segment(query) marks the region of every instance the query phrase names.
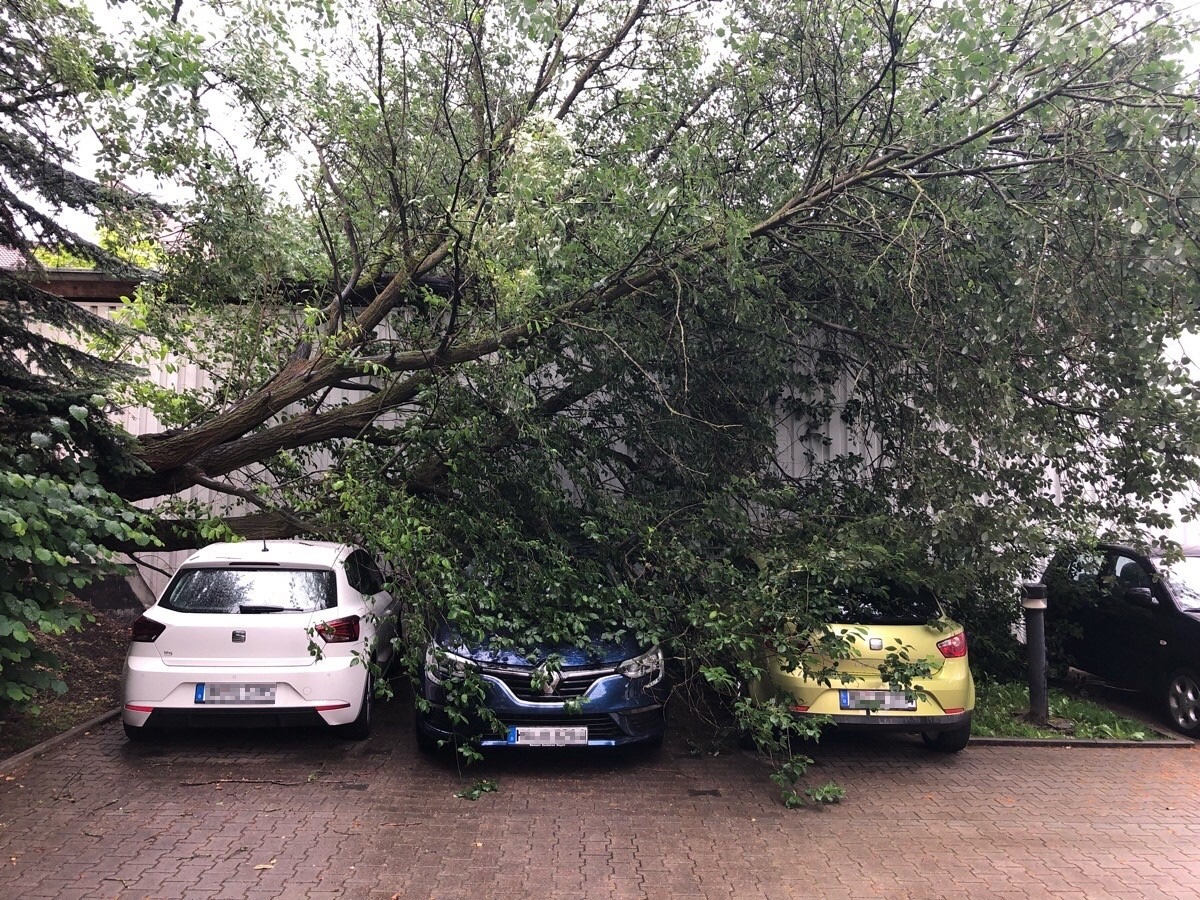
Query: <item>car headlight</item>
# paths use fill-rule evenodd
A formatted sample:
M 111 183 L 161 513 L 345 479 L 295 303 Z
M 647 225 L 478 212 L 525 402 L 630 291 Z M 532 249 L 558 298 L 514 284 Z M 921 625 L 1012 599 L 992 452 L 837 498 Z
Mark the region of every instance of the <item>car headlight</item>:
M 662 680 L 665 667 L 664 655 L 661 647 L 657 645 L 647 652 L 623 662 L 617 669 L 619 673 L 630 679 L 641 678 L 646 679 L 645 687 L 652 687 Z
M 438 682 L 464 675 L 467 669 L 474 667 L 474 663 L 467 658 L 450 652 L 432 643 L 427 646 L 425 661 L 425 671 L 427 676 L 433 680 Z

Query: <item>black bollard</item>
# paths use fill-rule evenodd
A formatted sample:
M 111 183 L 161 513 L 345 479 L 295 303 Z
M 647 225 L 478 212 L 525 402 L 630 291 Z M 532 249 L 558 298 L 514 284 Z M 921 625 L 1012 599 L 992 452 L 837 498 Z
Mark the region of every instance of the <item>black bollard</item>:
M 1029 672 L 1029 687 L 1030 707 L 1026 719 L 1034 725 L 1045 726 L 1049 723 L 1047 676 L 1047 660 L 1045 634 L 1046 587 L 1040 583 L 1025 583 L 1022 587 L 1022 605 L 1024 613 Z

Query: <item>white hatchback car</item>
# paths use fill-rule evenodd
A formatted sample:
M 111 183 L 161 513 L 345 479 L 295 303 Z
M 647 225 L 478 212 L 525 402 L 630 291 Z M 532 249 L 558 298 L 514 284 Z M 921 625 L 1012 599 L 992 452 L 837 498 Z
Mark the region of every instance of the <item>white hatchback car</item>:
M 123 678 L 123 722 L 127 737 L 136 741 L 155 729 L 194 726 L 271 726 L 327 724 L 353 740 L 369 736 L 374 685 L 371 662 L 384 672 L 394 657 L 396 606 L 373 559 L 362 549 L 342 544 L 296 540 L 215 544 L 196 552 L 180 567 L 156 604 L 134 622 Z

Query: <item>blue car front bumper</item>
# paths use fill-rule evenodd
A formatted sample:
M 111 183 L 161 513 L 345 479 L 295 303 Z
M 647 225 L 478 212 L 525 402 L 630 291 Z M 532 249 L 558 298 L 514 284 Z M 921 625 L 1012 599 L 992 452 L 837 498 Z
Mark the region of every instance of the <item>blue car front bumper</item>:
M 632 678 L 607 670 L 563 670 L 561 685 L 565 690 L 548 694 L 531 686 L 528 670 L 496 667 L 479 671 L 485 691 L 485 705 L 504 727 L 501 732 L 477 717 L 469 717 L 466 723 L 452 723 L 447 711 L 444 683 L 426 671 L 421 692 L 431 708 L 419 716 L 417 725 L 427 737 L 437 740 L 470 738 L 483 747 L 511 746 L 516 743 L 517 729 L 546 728 L 587 729 L 585 746 L 610 747 L 661 740 L 666 728 L 666 689 L 662 680 L 648 686 L 645 678 Z

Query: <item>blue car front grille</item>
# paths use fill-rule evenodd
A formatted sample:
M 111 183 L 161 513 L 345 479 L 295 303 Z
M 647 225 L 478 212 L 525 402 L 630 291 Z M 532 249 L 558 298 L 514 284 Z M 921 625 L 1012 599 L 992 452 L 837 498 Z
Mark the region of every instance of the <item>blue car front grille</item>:
M 598 678 L 613 674 L 612 671 L 599 672 L 592 670 L 577 673 L 567 669 L 559 673 L 561 680 L 551 690 L 549 680 L 545 685 L 533 686 L 534 673 L 528 670 L 494 669 L 484 668 L 482 673 L 503 682 L 517 699 L 527 702 L 551 702 L 560 703 L 567 699 L 584 697 Z

